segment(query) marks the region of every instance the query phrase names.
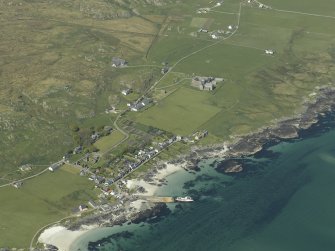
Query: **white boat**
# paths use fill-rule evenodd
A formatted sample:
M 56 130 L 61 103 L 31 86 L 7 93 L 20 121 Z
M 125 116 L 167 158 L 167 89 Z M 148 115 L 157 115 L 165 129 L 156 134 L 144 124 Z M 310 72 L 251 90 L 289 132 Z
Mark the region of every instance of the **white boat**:
M 187 197 L 176 197 L 175 201 L 182 202 L 193 202 L 194 200 L 189 196 L 185 196 Z

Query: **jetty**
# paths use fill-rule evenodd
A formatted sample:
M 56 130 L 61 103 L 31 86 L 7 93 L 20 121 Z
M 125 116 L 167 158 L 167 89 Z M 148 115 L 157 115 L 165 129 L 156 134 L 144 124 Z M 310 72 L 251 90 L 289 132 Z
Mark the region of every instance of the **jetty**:
M 174 203 L 175 201 L 174 197 L 165 197 L 149 196 L 141 196 L 141 199 L 147 200 L 148 202 L 157 203 Z

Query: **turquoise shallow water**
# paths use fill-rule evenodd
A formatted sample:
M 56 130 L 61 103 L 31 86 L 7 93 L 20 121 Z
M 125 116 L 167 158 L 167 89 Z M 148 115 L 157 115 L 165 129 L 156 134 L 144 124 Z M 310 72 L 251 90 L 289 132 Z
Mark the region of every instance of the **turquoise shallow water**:
M 286 142 L 273 146 L 251 158 L 246 158 L 242 160 L 246 168 L 244 173 L 232 177 L 216 172 L 210 165 L 209 161 L 201 163 L 201 172 L 194 174 L 184 172 L 169 176 L 169 187 L 162 188 L 159 193 L 163 195 L 178 195 L 184 192 L 196 197 L 197 201 L 190 204 L 181 204 L 181 208 L 177 208 L 173 205 L 173 213 L 158 222 L 95 230 L 89 233 L 73 244 L 73 250 L 159 250 L 163 251 L 188 250 L 264 251 L 335 251 L 335 131 L 332 118 L 327 118 L 318 126 L 303 133 L 303 139 Z

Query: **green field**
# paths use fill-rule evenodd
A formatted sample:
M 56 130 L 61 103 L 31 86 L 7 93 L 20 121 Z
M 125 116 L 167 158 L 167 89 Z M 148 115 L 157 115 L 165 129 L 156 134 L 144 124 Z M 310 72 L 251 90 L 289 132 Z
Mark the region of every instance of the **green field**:
M 48 224 L 70 215 L 73 208 L 77 208 L 82 203 L 87 203 L 88 199 L 96 197 L 93 191 L 93 184 L 86 179 L 70 172 L 67 168 L 58 170 L 54 173 L 48 172 L 34 179 L 24 182 L 23 186 L 19 189 L 12 187 L 1 188 L 0 193 L 0 246 L 4 247 L 7 246 L 11 247 L 24 248 L 28 247 L 33 236 L 38 229 Z
M 173 51 L 183 58 L 169 74 L 159 83 L 158 87 L 170 86 L 175 89 L 185 84 L 186 80 L 179 85 L 174 84 L 179 80 L 173 71 L 189 76 L 193 75 L 225 77 L 225 83 L 212 94 L 203 96 L 200 101 L 196 99 L 183 103 L 183 110 L 193 110 L 194 103 L 204 102 L 221 111 L 209 118 L 199 115 L 199 122 L 193 128 L 202 128 L 223 139 L 228 139 L 232 135 L 247 133 L 260 127 L 271 124 L 276 119 L 291 115 L 301 107 L 303 99 L 313 92 L 317 86 L 330 84 L 334 75 L 333 54 L 335 39 L 335 33 L 333 27 L 335 23 L 335 18 L 321 16 L 329 13 L 326 8 L 317 6 L 314 10 L 315 2 L 309 1 L 301 10 L 311 13 L 318 11 L 315 15 L 274 10 L 264 10 L 247 6 L 242 7 L 239 30 L 234 36 L 222 42 L 184 58 L 182 53 L 178 53 L 179 44 L 178 40 L 173 44 L 177 49 Z M 176 101 L 168 96 L 165 101 L 160 101 L 163 105 L 158 105 L 137 118 L 140 122 L 175 132 L 180 132 L 181 125 L 173 126 L 177 112 L 172 112 L 165 107 L 173 107 Z M 214 16 L 210 13 L 201 17 L 193 18 L 189 25 L 192 27 L 208 21 L 211 17 L 214 23 L 222 22 L 228 16 L 224 14 L 220 18 L 216 12 Z M 183 116 L 182 123 L 186 128 L 190 128 L 188 121 L 194 116 L 189 112 Z M 154 48 L 165 47 L 166 39 L 162 37 L 162 41 L 157 41 Z M 267 56 L 263 51 L 269 48 L 276 50 L 275 56 Z M 287 5 L 286 9 L 300 6 L 295 1 L 294 5 L 291 0 Z M 330 1 L 323 1 L 324 5 L 329 7 Z M 186 25 L 186 21 L 180 21 L 180 26 Z M 284 8 L 282 1 L 279 8 Z M 189 97 L 185 95 L 184 100 L 188 100 Z M 207 122 L 200 123 L 200 119 Z M 274 1 L 268 1 L 275 5 Z
M 108 151 L 110 149 L 117 144 L 125 137 L 121 132 L 117 131 L 113 131 L 110 135 L 103 137 L 97 141 L 94 145 L 102 152 Z
M 208 97 L 212 94 L 188 88 L 181 88 L 169 96 L 150 109 L 138 115 L 137 122 L 149 125 L 178 134 L 187 135 L 195 131 L 204 123 L 221 110 L 207 103 Z

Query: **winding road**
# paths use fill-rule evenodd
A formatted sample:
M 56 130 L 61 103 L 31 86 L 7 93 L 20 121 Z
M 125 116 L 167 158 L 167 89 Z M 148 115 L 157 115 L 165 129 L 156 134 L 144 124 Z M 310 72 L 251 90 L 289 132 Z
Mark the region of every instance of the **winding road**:
M 147 95 L 155 89 L 158 84 L 162 82 L 172 71 L 174 69 L 181 63 L 192 56 L 205 50 L 212 47 L 222 43 L 236 34 L 239 28 L 240 24 L 241 14 L 243 2 L 240 2 L 239 9 L 238 13 L 231 13 L 209 10 L 216 13 L 231 14 L 236 14 L 238 18 L 237 21 L 237 28 L 228 36 L 214 43 L 205 46 L 182 57 L 178 60 L 170 67 L 169 71 L 154 83 L 137 101 L 138 101 Z M 118 124 L 119 119 L 129 111 L 129 109 L 126 109 L 119 113 L 119 114 L 116 118 L 113 123 L 114 127 L 125 136 L 120 142 L 104 152 L 105 153 L 113 149 L 123 143 L 129 138 L 129 134 L 125 130 L 121 128 Z M 318 14 L 295 11 L 285 10 L 270 8 L 269 10 L 280 12 L 283 12 L 295 14 L 312 16 L 319 17 L 330 18 L 335 19 L 335 17 L 333 16 L 322 15 Z M 75 216 L 69 216 L 57 221 L 49 224 L 39 229 L 35 234 L 31 242 L 30 246 L 31 250 L 33 248 L 33 244 L 36 238 L 41 231 L 50 226 L 59 223 L 64 220 Z M 19 180 L 17 181 L 24 181 L 38 176 L 42 174 L 48 170 L 47 168 L 41 172 L 32 176 Z M 133 68 L 140 67 L 159 67 L 154 65 L 144 65 L 140 66 L 129 66 Z M 11 185 L 12 182 L 7 184 L 0 186 L 0 188 Z M 160 87 L 156 89 L 161 89 Z M 184 79 L 179 82 L 184 80 Z

